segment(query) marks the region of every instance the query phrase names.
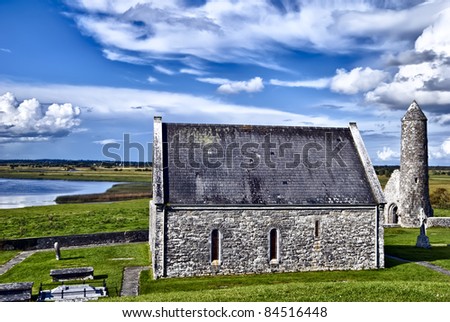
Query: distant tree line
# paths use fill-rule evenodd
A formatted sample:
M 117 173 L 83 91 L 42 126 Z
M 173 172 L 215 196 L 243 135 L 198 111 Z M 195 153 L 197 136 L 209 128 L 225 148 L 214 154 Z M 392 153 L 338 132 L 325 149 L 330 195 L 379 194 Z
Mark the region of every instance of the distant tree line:
M 385 176 L 390 177 L 391 175 L 394 171 L 395 170 L 401 168 L 398 166 L 391 166 L 386 165 L 382 166 L 374 166 L 376 174 L 380 176 Z
M 374 166 L 377 175 L 382 176 L 390 177 L 394 170 L 399 169 L 400 169 L 400 166 L 391 166 L 386 165 L 382 166 Z M 430 166 L 429 169 L 432 175 L 449 175 L 450 177 L 450 166 Z

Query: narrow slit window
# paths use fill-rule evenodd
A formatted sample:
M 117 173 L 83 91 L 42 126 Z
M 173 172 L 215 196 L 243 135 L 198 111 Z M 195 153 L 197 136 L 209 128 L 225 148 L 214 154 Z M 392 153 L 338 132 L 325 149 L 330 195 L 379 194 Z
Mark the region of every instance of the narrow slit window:
M 273 262 L 277 262 L 279 259 L 279 236 L 278 231 L 277 229 L 273 229 L 270 231 L 269 238 L 269 243 L 270 251 L 269 249 L 270 261 Z
M 314 234 L 315 238 L 318 238 L 320 235 L 320 224 L 319 220 L 316 220 L 315 223 Z
M 218 229 L 214 229 L 211 233 L 211 263 L 217 266 L 220 262 L 220 233 Z

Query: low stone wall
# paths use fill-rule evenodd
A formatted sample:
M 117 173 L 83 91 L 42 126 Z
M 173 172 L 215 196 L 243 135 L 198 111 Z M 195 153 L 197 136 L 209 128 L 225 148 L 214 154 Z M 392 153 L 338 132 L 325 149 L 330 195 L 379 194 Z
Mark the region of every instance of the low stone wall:
M 427 223 L 428 227 L 450 227 L 450 217 L 431 217 L 427 219 Z
M 149 234 L 148 230 L 142 230 L 138 231 L 116 232 L 108 233 L 86 234 L 78 235 L 44 237 L 7 240 L 0 240 L 0 250 L 32 250 L 53 248 L 55 241 L 59 243 L 60 247 L 78 246 L 121 243 L 138 242 L 148 242 Z

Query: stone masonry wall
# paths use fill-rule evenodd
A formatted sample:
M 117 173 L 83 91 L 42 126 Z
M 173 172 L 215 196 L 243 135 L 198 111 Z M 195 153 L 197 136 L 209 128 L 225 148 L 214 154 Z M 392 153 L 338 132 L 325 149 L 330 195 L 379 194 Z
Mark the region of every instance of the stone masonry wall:
M 58 236 L 40 237 L 9 240 L 0 240 L 0 250 L 32 250 L 53 248 L 55 242 L 58 242 L 61 247 L 78 246 L 122 243 L 141 242 L 146 242 L 149 234 L 148 230 L 140 230 L 138 231 L 116 232 L 107 233 L 85 234 L 80 235 Z
M 161 265 L 165 265 L 164 276 L 172 277 L 224 274 L 237 274 L 327 270 L 347 270 L 370 269 L 382 267 L 383 242 L 382 229 L 376 220 L 377 212 L 376 207 L 357 209 L 266 209 L 260 210 L 256 208 L 248 209 L 171 209 L 166 212 L 165 231 L 166 244 L 164 250 L 164 258 L 157 258 L 155 277 L 162 277 Z M 217 228 L 221 234 L 221 256 L 222 262 L 220 266 L 212 266 L 210 257 L 211 231 Z M 279 262 L 272 265 L 269 259 L 269 231 L 274 228 L 279 231 Z M 318 221 L 319 237 L 315 237 L 316 221 Z
M 432 217 L 427 219 L 427 226 L 430 227 L 446 227 L 450 228 L 450 217 Z

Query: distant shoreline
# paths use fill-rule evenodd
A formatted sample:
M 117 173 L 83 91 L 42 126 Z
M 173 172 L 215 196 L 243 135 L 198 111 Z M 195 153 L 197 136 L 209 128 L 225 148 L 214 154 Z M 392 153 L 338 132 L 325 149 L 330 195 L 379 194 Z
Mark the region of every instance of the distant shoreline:
M 151 183 L 147 182 L 119 182 L 121 183 L 108 182 L 112 185 L 104 188 L 103 192 L 84 193 L 81 191 L 77 194 L 64 193 L 64 189 L 54 194 L 54 199 L 48 199 L 47 203 L 46 201 L 41 205 L 75 204 L 86 203 L 97 203 L 108 202 L 125 201 L 129 200 L 151 198 L 152 194 L 152 190 Z M 92 180 L 67 180 L 43 178 L 36 179 L 24 178 L 4 178 L 0 177 L 0 180 L 19 180 L 38 181 L 47 180 L 51 181 L 78 182 L 95 182 Z M 39 206 L 42 204 L 35 204 L 34 200 L 29 202 L 32 203 L 26 207 L 34 207 Z M 11 197 L 5 196 L 3 198 L 18 198 L 13 195 Z M 5 207 L 4 209 L 17 208 L 15 207 Z M 98 183 L 106 182 L 101 180 L 97 180 Z M 19 205 L 18 204 L 18 208 L 24 207 Z M 33 199 L 33 194 L 29 196 Z M 49 203 L 50 200 L 54 202 Z M 28 199 L 29 197 L 24 197 Z
M 123 201 L 137 199 L 151 198 L 152 195 L 151 190 L 151 185 L 140 184 L 132 183 L 122 183 L 120 184 L 116 184 L 112 187 L 106 191 L 102 193 L 87 194 L 71 195 L 63 195 L 59 196 L 54 200 L 57 204 L 80 203 L 108 202 Z

